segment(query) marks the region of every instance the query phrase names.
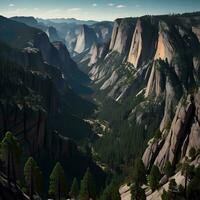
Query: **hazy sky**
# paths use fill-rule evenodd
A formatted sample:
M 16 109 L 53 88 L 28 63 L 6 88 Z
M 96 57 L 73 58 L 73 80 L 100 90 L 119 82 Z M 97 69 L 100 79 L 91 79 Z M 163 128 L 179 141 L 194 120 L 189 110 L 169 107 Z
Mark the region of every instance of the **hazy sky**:
M 108 20 L 113 20 L 120 17 L 137 16 L 148 14 L 161 14 L 178 13 L 194 11 L 200 11 L 200 0 L 0 0 L 0 14 L 8 17 L 13 16 L 30 16 L 46 18 L 71 18 L 71 17 L 81 19 Z

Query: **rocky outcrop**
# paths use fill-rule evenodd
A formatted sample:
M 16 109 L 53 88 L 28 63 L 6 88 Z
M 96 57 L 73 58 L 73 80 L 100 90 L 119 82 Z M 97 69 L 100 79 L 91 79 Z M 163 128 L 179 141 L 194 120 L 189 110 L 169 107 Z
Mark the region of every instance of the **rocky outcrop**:
M 132 63 L 134 66 L 135 67 L 146 64 L 154 55 L 155 53 L 155 48 L 156 44 L 157 36 L 156 24 L 155 19 L 146 17 L 142 17 L 137 20 L 137 22 L 133 36 L 128 58 L 128 62 Z
M 171 38 L 169 36 L 170 28 L 165 22 L 161 21 L 159 24 L 159 34 L 157 47 L 154 59 L 160 59 L 165 60 L 167 59 L 169 63 L 171 62 L 173 55 L 175 52 L 174 46 L 172 42 L 168 40 Z
M 183 97 L 180 101 L 176 110 L 176 113 L 170 127 L 169 134 L 166 128 L 164 135 L 167 137 L 154 143 L 150 143 L 143 156 L 143 160 L 147 168 L 152 162 L 156 165 L 162 170 L 164 167 L 166 162 L 169 161 L 175 166 L 179 162 L 187 155 L 189 151 L 193 146 L 197 151 L 200 147 L 200 137 L 199 132 L 200 128 L 199 123 L 199 97 L 200 93 L 199 91 L 193 96 L 189 95 L 186 100 Z M 162 141 L 164 146 L 161 146 L 156 145 Z M 159 152 L 156 154 L 153 152 Z
M 151 169 L 152 166 L 155 159 L 158 155 L 163 145 L 164 141 L 164 139 L 163 138 L 157 139 L 153 139 L 155 138 L 151 139 L 148 143 L 148 146 L 145 151 L 142 158 L 144 164 L 147 170 Z
M 133 33 L 135 26 L 135 20 L 132 18 L 127 18 L 123 19 L 117 19 L 115 22 L 113 29 L 110 45 L 109 50 L 111 51 L 115 51 L 121 54 L 128 54 L 128 52 L 130 48 L 131 44 L 131 41 Z
M 97 39 L 96 35 L 92 29 L 85 25 L 82 25 L 80 34 L 78 36 L 74 50 L 77 53 L 81 53 L 86 50 L 90 48 L 91 48 L 92 44 L 97 41 Z
M 183 106 L 182 107 L 182 102 L 179 103 L 176 114 L 174 118 L 169 132 L 164 144 L 155 161 L 155 164 L 161 168 L 162 170 L 165 165 L 166 162 L 169 161 L 174 165 L 181 159 L 180 155 L 181 151 L 181 149 L 186 138 L 190 133 L 191 125 L 195 112 L 195 106 L 193 101 L 189 100 L 187 104 Z
M 122 185 L 119 189 L 119 193 L 120 193 L 121 200 L 131 200 L 131 195 L 130 186 L 126 185 Z
M 51 26 L 47 28 L 46 33 L 48 36 L 51 42 L 60 41 L 61 40 L 59 36 L 58 35 L 57 30 L 53 27 Z
M 165 89 L 165 78 L 166 78 L 162 71 L 160 70 L 159 69 L 160 64 L 157 60 L 156 62 L 154 62 L 152 67 L 150 75 L 146 89 L 145 97 L 148 97 L 150 95 L 155 95 L 156 97 L 161 96 L 162 92 L 163 93 Z
M 106 82 L 103 82 L 105 83 L 101 86 L 100 90 L 104 90 L 108 88 L 109 87 L 113 86 L 116 82 L 118 78 L 118 75 L 116 71 L 114 71 L 109 79 L 108 78 Z
M 96 64 L 100 59 L 104 59 L 104 58 L 108 52 L 108 44 L 100 45 L 96 43 L 94 43 L 91 48 L 89 53 L 90 57 L 90 60 L 88 66 L 90 66 Z
M 104 22 L 100 22 L 92 25 L 91 27 L 95 32 L 97 37 L 98 43 L 103 44 L 108 43 L 110 41 L 112 33 L 113 26 L 113 22 L 103 21 Z

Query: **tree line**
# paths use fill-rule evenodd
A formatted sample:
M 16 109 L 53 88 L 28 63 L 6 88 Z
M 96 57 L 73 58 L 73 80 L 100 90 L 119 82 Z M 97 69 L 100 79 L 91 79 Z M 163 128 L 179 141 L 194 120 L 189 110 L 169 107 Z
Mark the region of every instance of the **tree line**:
M 143 163 L 142 159 L 136 159 L 135 161 L 133 173 L 133 181 L 131 185 L 130 184 L 131 190 L 132 200 L 146 200 L 145 190 L 150 188 L 152 193 L 163 186 L 162 179 L 164 176 L 168 180 L 164 183 L 169 182 L 168 190 L 163 189 L 162 197 L 161 195 L 162 200 L 198 200 L 200 195 L 200 166 L 195 167 L 189 163 L 194 160 L 194 159 L 197 154 L 195 150 L 191 149 L 189 153 L 190 159 L 186 158 L 185 162 L 180 165 L 177 172 L 170 162 L 166 162 L 162 173 L 156 165 L 152 165 L 149 175 L 147 172 Z M 173 177 L 179 170 L 181 175 L 185 177 L 184 181 L 184 185 L 178 185 Z
M 80 185 L 76 177 L 74 177 L 70 190 L 67 187 L 67 183 L 66 179 L 65 172 L 60 162 L 57 162 L 54 167 L 49 177 L 49 197 L 59 200 L 64 199 L 68 197 L 75 199 L 83 200 L 96 199 L 97 194 L 96 181 L 89 168 L 86 171 L 80 183 Z M 22 151 L 20 144 L 15 136 L 11 132 L 7 132 L 4 137 L 0 143 L 0 171 L 4 171 L 7 181 L 8 187 L 11 188 L 12 186 L 17 187 L 18 183 L 19 183 L 16 176 L 16 171 L 19 164 L 20 158 Z M 43 195 L 43 180 L 44 182 L 43 174 L 34 158 L 30 156 L 25 163 L 24 168 L 24 177 L 23 177 L 26 187 L 24 188 L 24 192 L 27 193 L 30 198 L 30 200 L 34 200 L 34 197 L 37 196 Z

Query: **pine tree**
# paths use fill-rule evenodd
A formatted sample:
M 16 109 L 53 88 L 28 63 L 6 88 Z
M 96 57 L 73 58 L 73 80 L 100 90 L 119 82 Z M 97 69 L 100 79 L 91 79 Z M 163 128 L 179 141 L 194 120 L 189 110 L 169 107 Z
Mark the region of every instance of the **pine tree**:
M 146 178 L 145 167 L 143 161 L 140 159 L 136 159 L 135 162 L 133 175 L 134 181 L 135 184 L 139 186 L 144 185 L 142 184 L 146 183 Z
M 16 138 L 11 132 L 7 132 L 4 137 L 1 144 L 1 158 L 4 163 L 5 163 L 6 167 L 6 172 L 9 186 L 10 185 L 11 178 L 13 182 L 16 186 L 16 165 L 19 160 L 21 152 L 20 144 L 19 143 Z
M 107 185 L 103 192 L 103 193 L 100 198 L 100 200 L 120 200 L 121 198 L 120 199 L 119 189 L 119 185 L 114 181 L 113 181 L 108 185 Z
M 88 185 L 86 179 L 85 179 L 81 180 L 81 182 L 80 191 L 78 199 L 81 200 L 89 200 L 89 192 Z
M 167 176 L 168 178 L 173 175 L 173 168 L 170 162 L 168 161 L 167 161 L 164 168 L 164 172 Z
M 154 191 L 158 188 L 159 184 L 159 179 L 160 181 L 161 175 L 159 169 L 157 166 L 153 165 L 149 176 L 149 184 L 152 190 L 153 191 Z
M 169 186 L 168 191 L 167 193 L 164 189 L 162 196 L 161 195 L 162 199 L 163 200 L 176 200 L 176 199 L 178 200 L 179 198 L 182 199 L 180 195 L 181 193 L 181 191 L 179 191 L 177 184 L 175 180 L 176 179 L 171 179 L 169 183 Z
M 78 197 L 79 191 L 79 186 L 78 182 L 76 178 L 74 178 L 73 181 L 70 192 L 70 197 L 76 199 Z
M 146 197 L 144 189 L 143 189 L 139 186 L 140 185 L 134 184 L 131 189 L 131 199 L 134 200 L 146 200 Z
M 194 158 L 195 159 L 196 154 L 196 150 L 193 146 L 189 151 L 189 156 L 193 162 Z
M 91 173 L 89 169 L 90 168 L 88 168 L 81 182 L 80 192 L 79 195 L 79 199 L 82 200 L 86 200 L 91 199 L 89 198 L 95 199 L 96 195 L 96 184 L 94 178 Z
M 31 156 L 26 162 L 24 168 L 24 174 L 26 183 L 28 187 L 28 192 L 31 200 L 32 198 L 33 200 L 33 194 L 36 192 L 40 194 L 42 190 L 42 185 L 43 181 L 42 174 L 34 159 Z
M 200 195 L 200 166 L 199 166 L 195 169 L 194 170 L 194 174 L 187 187 L 188 199 L 199 199 Z
M 190 178 L 192 174 L 194 166 L 190 166 L 187 160 L 182 164 L 182 167 L 181 172 L 183 176 L 184 174 L 185 178 L 185 182 L 184 186 L 185 190 L 184 192 L 185 194 L 185 198 L 187 198 L 187 185 Z
M 63 168 L 59 162 L 57 162 L 50 176 L 49 193 L 50 195 L 59 200 L 66 195 L 66 185 L 65 174 Z

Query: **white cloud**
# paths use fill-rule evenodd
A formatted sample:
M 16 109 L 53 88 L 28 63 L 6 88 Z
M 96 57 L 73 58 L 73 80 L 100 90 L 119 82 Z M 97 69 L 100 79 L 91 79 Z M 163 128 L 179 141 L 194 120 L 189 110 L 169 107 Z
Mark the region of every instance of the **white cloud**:
M 11 3 L 10 2 L 9 7 L 14 7 L 15 5 Z
M 93 7 L 97 7 L 98 5 L 95 3 L 92 4 Z
M 119 4 L 121 5 L 117 5 L 116 8 L 125 8 L 127 6 L 123 5 Z
M 38 8 L 34 8 L 35 11 L 41 10 Z
M 112 7 L 116 4 L 110 3 L 107 5 Z
M 80 8 L 72 8 L 68 9 L 69 12 L 73 12 L 80 11 L 82 9 Z

